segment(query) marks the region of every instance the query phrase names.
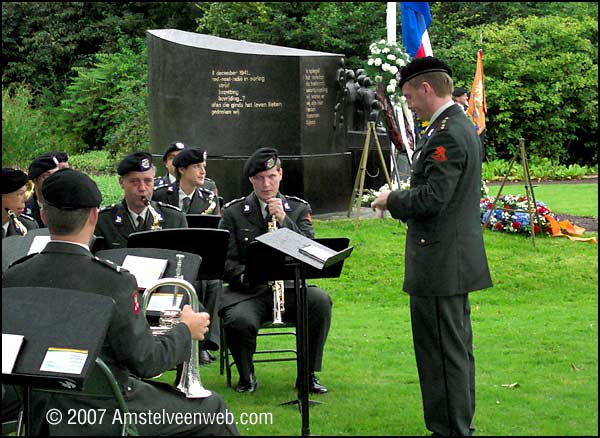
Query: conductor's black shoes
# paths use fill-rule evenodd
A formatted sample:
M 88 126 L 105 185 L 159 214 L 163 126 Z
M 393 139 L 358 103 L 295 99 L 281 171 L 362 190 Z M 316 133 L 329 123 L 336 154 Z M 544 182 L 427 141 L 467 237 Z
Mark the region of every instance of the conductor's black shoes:
M 309 377 L 309 392 L 311 393 L 320 394 L 324 394 L 328 392 L 328 389 L 320 383 L 320 382 L 314 373 L 311 373 Z M 296 388 L 300 387 L 299 386 L 299 382 L 297 379 L 296 384 Z
M 248 380 L 242 380 L 242 378 L 240 378 L 240 380 L 238 384 L 235 389 L 238 392 L 242 393 L 246 392 L 251 393 L 255 392 L 257 387 L 257 381 L 255 376 L 253 372 L 250 372 Z

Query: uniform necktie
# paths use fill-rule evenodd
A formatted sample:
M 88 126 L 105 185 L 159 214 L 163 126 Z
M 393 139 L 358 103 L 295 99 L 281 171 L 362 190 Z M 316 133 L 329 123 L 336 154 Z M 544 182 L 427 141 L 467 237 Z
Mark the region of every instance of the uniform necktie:
M 184 213 L 187 213 L 189 209 L 191 201 L 189 197 L 184 197 L 182 203 L 183 201 L 182 209 Z
M 139 230 L 141 230 L 143 227 L 144 223 L 144 219 L 141 215 L 137 217 L 136 222 L 137 220 L 137 225 L 136 229 Z

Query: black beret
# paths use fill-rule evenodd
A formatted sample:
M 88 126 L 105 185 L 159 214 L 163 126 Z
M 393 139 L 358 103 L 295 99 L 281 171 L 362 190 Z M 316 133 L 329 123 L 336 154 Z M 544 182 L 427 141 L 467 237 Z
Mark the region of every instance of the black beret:
M 198 148 L 186 148 L 173 159 L 172 163 L 174 167 L 186 167 L 193 164 L 205 162 L 206 160 L 206 152 Z
M 399 86 L 400 88 L 408 81 L 413 78 L 426 73 L 435 72 L 442 72 L 446 73 L 452 78 L 452 72 L 449 66 L 443 61 L 432 56 L 428 56 L 426 57 L 416 58 L 414 59 L 400 70 L 400 79 Z
M 171 152 L 184 150 L 183 149 L 187 146 L 183 143 L 181 142 L 174 142 L 169 145 L 165 151 L 163 155 L 163 162 L 167 161 L 167 157 Z
M 260 172 L 271 169 L 276 165 L 278 158 L 278 150 L 271 148 L 260 148 L 249 157 L 245 163 L 244 168 L 244 176 L 248 178 L 253 176 Z
M 457 87 L 456 89 L 455 87 L 452 93 L 452 96 L 456 97 L 461 96 L 468 93 L 467 89 L 463 87 Z
M 120 163 L 117 170 L 118 175 L 123 176 L 132 171 L 141 172 L 147 171 L 151 169 L 153 165 L 152 160 L 152 155 L 147 152 L 135 152 L 125 157 Z
M 53 155 L 43 154 L 32 161 L 28 169 L 28 179 L 32 180 L 38 177 L 47 171 L 52 170 L 57 168 L 60 162 L 57 156 Z
M 68 162 L 68 154 L 67 152 L 59 151 L 52 151 L 43 154 L 40 156 L 48 156 L 52 157 L 53 156 L 57 158 L 57 159 L 60 163 L 64 163 Z
M 87 175 L 79 171 L 69 168 L 65 168 L 54 173 L 44 180 L 42 187 L 42 194 L 46 203 L 57 208 L 67 210 L 98 207 L 101 203 L 102 199 L 102 195 L 95 182 Z
M 7 194 L 12 193 L 18 190 L 22 187 L 26 185 L 27 179 L 27 174 L 20 170 L 11 168 L 2 168 L 2 194 Z

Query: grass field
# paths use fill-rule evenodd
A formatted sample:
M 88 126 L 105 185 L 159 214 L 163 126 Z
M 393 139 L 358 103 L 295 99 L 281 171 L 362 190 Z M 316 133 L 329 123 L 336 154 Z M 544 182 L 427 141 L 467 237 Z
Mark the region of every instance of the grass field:
M 538 238 L 534 249 L 529 238 L 486 231 L 484 237 L 494 284 L 493 288 L 471 294 L 477 388 L 476 433 L 482 435 L 598 435 L 598 245 L 551 238 Z M 311 398 L 324 402 L 310 409 L 311 433 L 319 435 L 429 435 L 423 423 L 421 399 L 412 341 L 407 295 L 401 291 L 405 234 L 405 226 L 392 219 L 362 219 L 356 231 L 353 220 L 314 221 L 317 237 L 347 236 L 355 248 L 339 279 L 318 280 L 318 285 L 328 291 L 334 302 L 332 326 L 326 347 L 323 370 L 318 376 L 331 392 Z M 201 368 L 203 383 L 223 396 L 237 420 L 262 420 L 262 424 L 237 424 L 242 435 L 295 435 L 301 432 L 301 418 L 296 408 L 278 404 L 294 398 L 295 366 L 293 362 L 256 364 L 259 387 L 255 394 L 239 394 L 227 386 L 217 363 Z M 576 206 L 578 215 L 597 216 L 597 185 L 547 185 L 537 197 L 554 209 L 571 213 Z M 262 344 L 291 343 L 287 340 L 259 338 Z M 172 382 L 172 372 L 162 378 Z M 233 372 L 233 385 L 237 383 L 237 373 Z

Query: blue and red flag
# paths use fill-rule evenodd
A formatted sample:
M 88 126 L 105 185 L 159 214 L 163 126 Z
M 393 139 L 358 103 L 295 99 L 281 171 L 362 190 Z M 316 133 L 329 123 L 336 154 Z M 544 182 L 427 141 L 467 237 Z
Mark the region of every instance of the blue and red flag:
M 403 44 L 407 53 L 413 58 L 418 58 L 433 55 L 429 39 L 427 30 L 432 20 L 428 2 L 400 2 L 402 29 L 402 36 Z

